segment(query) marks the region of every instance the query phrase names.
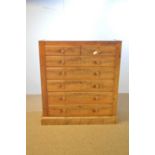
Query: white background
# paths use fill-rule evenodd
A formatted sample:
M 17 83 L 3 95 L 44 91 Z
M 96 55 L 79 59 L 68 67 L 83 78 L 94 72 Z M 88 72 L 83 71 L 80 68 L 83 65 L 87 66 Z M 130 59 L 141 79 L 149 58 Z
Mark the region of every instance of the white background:
M 122 55 L 121 62 L 120 81 L 119 92 L 124 93 L 128 93 L 129 86 L 128 85 L 129 69 L 128 54 L 129 56 L 128 47 L 128 4 L 127 0 L 64 0 L 28 0 L 27 3 L 27 32 L 26 30 L 27 38 L 26 51 L 27 57 L 26 72 L 27 88 L 26 94 L 41 94 L 41 87 L 39 63 L 39 58 L 38 41 L 41 40 L 116 40 L 122 40 Z

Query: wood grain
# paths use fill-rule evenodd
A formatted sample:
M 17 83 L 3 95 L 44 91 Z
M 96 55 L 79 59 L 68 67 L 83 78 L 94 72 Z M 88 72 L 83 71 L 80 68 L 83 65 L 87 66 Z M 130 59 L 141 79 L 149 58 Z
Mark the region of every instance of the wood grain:
M 45 50 L 46 50 L 45 54 L 51 56 L 57 56 L 70 55 L 74 55 L 72 56 L 78 55 L 76 56 L 80 55 L 80 45 L 79 47 L 71 46 L 59 47 L 61 46 L 49 46 L 51 45 L 47 46 L 49 45 L 45 46 Z
M 61 67 L 48 67 L 47 69 L 46 67 L 47 80 L 56 80 L 54 79 L 60 80 L 64 80 L 62 79 L 69 80 L 90 80 L 88 79 L 95 80 L 101 80 L 105 79 L 110 80 L 114 80 L 114 67 L 93 67 L 95 68 L 89 67 L 65 67 L 67 68 Z
M 47 80 L 47 90 L 50 91 L 60 91 L 58 92 L 65 91 L 87 91 L 85 92 L 90 91 L 106 91 L 110 92 L 114 90 L 113 89 L 114 81 L 112 80 L 92 80 L 94 81 L 90 80 Z
M 84 117 L 80 116 L 82 117 L 42 117 L 41 123 L 43 124 L 41 125 L 63 125 L 78 124 L 105 124 L 116 123 L 117 119 L 117 117 L 115 116 L 98 116 Z
M 87 103 L 92 104 L 108 104 L 108 103 L 112 104 L 113 102 L 113 92 L 48 92 L 48 105 L 57 104 L 89 104 Z
M 81 51 L 81 55 L 86 56 L 115 56 L 115 49 L 116 47 L 115 46 L 107 45 L 104 45 L 100 46 L 82 46 Z
M 61 56 L 46 56 L 46 66 L 49 67 L 54 66 L 52 67 L 57 66 L 108 66 L 113 67 L 115 64 L 115 57 L 111 56 L 63 56 L 65 57 Z
M 113 110 L 113 115 L 116 115 L 117 113 L 117 108 L 118 104 L 117 106 L 118 100 L 118 94 L 119 80 L 120 69 L 120 65 L 121 51 L 121 42 L 118 42 L 116 45 L 116 52 L 115 67 L 115 73 L 114 88 L 114 95 Z
M 113 110 L 112 109 L 112 104 L 103 104 L 105 105 L 97 104 L 77 104 L 79 105 L 71 104 L 63 104 L 61 105 L 49 105 L 49 116 L 75 116 L 73 117 L 78 116 L 108 116 L 112 115 Z
M 41 80 L 42 96 L 42 102 L 43 112 L 43 116 L 48 116 L 48 103 L 47 99 L 48 101 L 47 95 L 47 91 L 46 80 L 46 76 L 45 61 L 45 43 L 44 41 L 40 41 L 39 43 L 40 59 L 40 70 Z

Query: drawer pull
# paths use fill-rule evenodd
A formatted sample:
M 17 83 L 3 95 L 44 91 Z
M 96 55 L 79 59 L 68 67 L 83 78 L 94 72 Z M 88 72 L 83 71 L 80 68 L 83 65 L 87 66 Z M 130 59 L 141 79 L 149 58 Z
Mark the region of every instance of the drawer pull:
M 93 55 L 97 55 L 99 52 L 95 50 L 93 53 Z
M 60 73 L 59 71 L 59 75 L 65 75 L 67 73 L 65 71 L 61 71 Z
M 96 100 L 99 100 L 99 97 L 97 96 L 92 99 Z
M 97 84 L 93 85 L 93 88 L 97 88 L 101 87 Z
M 59 63 L 61 64 L 65 64 L 65 61 L 64 60 L 60 60 Z
M 67 99 L 65 98 L 67 97 L 63 96 L 59 98 L 61 99 L 59 100 L 65 101 Z
M 61 114 L 62 113 L 65 113 L 67 111 L 64 109 L 60 109 Z
M 64 52 L 64 49 L 61 49 L 60 52 L 62 54 L 64 54 L 65 50 Z
M 92 109 L 92 112 L 97 112 L 97 109 Z
M 92 62 L 94 62 L 94 64 L 100 64 L 101 62 L 96 60 Z
M 65 88 L 64 84 L 60 84 L 59 87 L 60 88 Z
M 100 75 L 100 74 L 99 70 L 98 72 L 94 72 L 94 74 L 95 76 Z

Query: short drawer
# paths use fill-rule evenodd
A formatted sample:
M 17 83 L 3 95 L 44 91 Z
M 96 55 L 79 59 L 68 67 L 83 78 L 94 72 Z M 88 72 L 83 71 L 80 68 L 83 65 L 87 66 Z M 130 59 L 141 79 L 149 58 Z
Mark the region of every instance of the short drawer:
M 47 67 L 54 66 L 107 66 L 114 67 L 115 63 L 115 58 L 112 56 L 64 56 L 66 57 L 58 56 L 46 56 L 46 65 Z
M 64 80 L 66 81 L 60 80 L 47 80 L 47 90 L 50 91 L 60 91 L 58 92 L 63 91 L 113 91 L 113 87 L 114 81 L 112 80 L 92 80 L 94 81 L 90 80 Z
M 48 112 L 49 116 L 61 116 L 59 117 L 64 116 L 108 116 L 112 115 L 113 111 L 112 108 L 112 104 L 106 105 L 97 105 L 99 104 L 93 105 L 88 104 L 84 105 L 74 105 L 70 104 L 72 105 L 49 105 L 48 109 L 50 110 Z
M 113 102 L 113 92 L 48 92 L 48 103 L 49 105 L 58 104 L 89 104 L 87 103 L 92 104 L 112 104 Z
M 78 68 L 72 67 L 68 67 L 64 68 L 58 67 L 50 67 L 46 68 L 46 76 L 48 80 L 61 80 L 65 79 L 68 80 L 72 80 L 77 79 L 75 80 L 84 79 L 114 79 L 114 67 L 101 67 L 103 68 L 97 67 L 99 68 L 95 67 L 94 68 L 90 67 L 76 67 Z
M 81 51 L 81 55 L 88 56 L 86 55 L 92 56 L 96 55 L 97 56 L 104 56 L 102 55 L 109 56 L 115 56 L 116 48 L 116 47 L 109 45 L 106 45 L 102 46 L 82 46 Z
M 45 46 L 45 55 L 53 56 L 57 56 L 70 55 L 74 55 L 72 56 L 76 55 L 78 55 L 76 56 L 80 55 L 80 47 L 70 46 L 72 47 L 62 47 L 50 46 L 46 45 L 48 46 Z

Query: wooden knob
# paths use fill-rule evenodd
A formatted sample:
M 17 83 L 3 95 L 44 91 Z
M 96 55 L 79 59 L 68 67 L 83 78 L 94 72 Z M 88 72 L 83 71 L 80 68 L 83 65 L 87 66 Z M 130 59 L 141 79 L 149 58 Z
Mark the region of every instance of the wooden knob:
M 99 100 L 99 98 L 100 97 L 96 96 L 92 99 L 97 100 Z
M 64 52 L 64 49 L 61 49 L 60 52 L 62 54 L 64 54 L 65 50 Z
M 94 84 L 93 87 L 94 88 L 98 88 L 100 86 L 98 84 Z
M 61 64 L 65 64 L 65 61 L 64 60 L 60 60 L 59 63 Z
M 66 112 L 66 110 L 64 109 L 60 109 L 61 114 L 62 113 Z
M 97 112 L 97 110 L 96 109 L 92 109 L 92 112 Z
M 93 64 L 100 64 L 101 62 L 96 60 L 92 61 L 95 63 Z
M 64 84 L 60 84 L 59 87 L 60 88 L 64 88 Z
M 100 75 L 100 74 L 99 70 L 98 72 L 94 72 L 94 74 L 95 76 Z
M 64 97 L 63 95 L 60 99 L 60 100 L 65 101 L 66 99 L 65 95 Z
M 60 73 L 59 71 L 59 75 L 65 75 L 67 73 L 65 71 L 61 71 Z

